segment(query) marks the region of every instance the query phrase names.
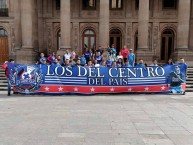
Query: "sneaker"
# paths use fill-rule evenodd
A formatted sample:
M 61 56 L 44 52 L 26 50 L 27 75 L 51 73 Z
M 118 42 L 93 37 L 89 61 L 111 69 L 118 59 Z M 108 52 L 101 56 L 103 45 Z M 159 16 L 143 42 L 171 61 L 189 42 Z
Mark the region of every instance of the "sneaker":
M 9 94 L 8 92 L 8 96 L 11 96 L 10 92 Z

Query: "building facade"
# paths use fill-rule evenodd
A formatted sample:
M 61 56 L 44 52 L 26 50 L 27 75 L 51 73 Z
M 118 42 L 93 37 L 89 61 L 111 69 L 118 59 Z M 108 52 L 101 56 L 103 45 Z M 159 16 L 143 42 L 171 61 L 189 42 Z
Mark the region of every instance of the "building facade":
M 39 52 L 43 52 L 48 55 L 54 51 L 62 55 L 66 49 L 74 50 L 76 53 L 81 54 L 87 46 L 94 51 L 99 46 L 106 48 L 114 43 L 118 52 L 124 44 L 133 49 L 138 59 L 144 59 L 147 63 L 151 62 L 153 58 L 157 58 L 160 63 L 164 63 L 170 58 L 177 60 L 182 56 L 191 65 L 193 65 L 193 2 L 190 0 L 0 0 L 0 63 L 1 63 L 10 58 L 15 58 L 17 63 L 32 63 L 36 61 Z

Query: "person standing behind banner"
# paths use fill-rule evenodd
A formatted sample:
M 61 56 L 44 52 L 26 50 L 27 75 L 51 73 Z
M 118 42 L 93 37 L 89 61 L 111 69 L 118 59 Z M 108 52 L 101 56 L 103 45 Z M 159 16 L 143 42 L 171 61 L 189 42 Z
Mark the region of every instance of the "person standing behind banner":
M 86 62 L 87 64 L 89 60 L 91 60 L 92 55 L 92 51 L 87 48 L 86 48 L 83 54 L 84 54 L 84 57 L 86 58 Z
M 8 88 L 7 91 L 8 89 L 8 94 L 6 95 L 11 96 L 11 86 L 10 82 L 9 77 L 8 64 L 10 63 L 14 63 L 14 60 L 12 59 L 10 59 L 8 63 L 7 60 L 2 66 L 3 69 L 5 69 L 5 73 L 7 80 L 8 84 Z
M 143 60 L 141 59 L 140 58 L 139 63 L 134 67 L 142 68 L 146 68 L 146 67 Z
M 149 66 L 158 66 L 157 61 L 157 59 L 155 59 L 151 62 L 153 63 Z
M 134 66 L 135 62 L 135 54 L 134 54 L 132 49 L 129 50 L 128 58 L 129 64 L 132 66 Z
M 40 54 L 39 63 L 41 64 L 43 59 L 45 59 L 45 57 L 44 53 L 42 53 Z
M 169 59 L 166 64 L 162 65 L 164 66 L 173 65 L 174 64 L 172 58 L 169 58 Z
M 129 63 L 127 59 L 124 65 L 124 67 L 132 67 Z
M 96 51 L 96 53 L 100 52 L 100 55 L 104 55 L 103 54 L 104 51 L 103 51 L 101 46 L 100 45 Z
M 124 61 L 125 63 L 128 58 L 129 51 L 126 45 L 123 45 L 125 46 L 121 49 L 120 53 L 121 51 L 121 55 L 123 56 L 123 58 Z
M 116 60 L 118 61 L 120 58 L 123 59 L 123 57 L 120 51 L 118 56 L 117 54 Z
M 112 43 L 111 48 L 107 48 L 107 50 L 110 54 L 111 49 L 115 55 L 117 54 L 116 47 L 115 49 L 115 44 L 113 44 Z
M 188 66 L 185 62 L 183 58 L 180 58 L 178 65 L 179 65 L 180 69 L 181 70 L 185 70 L 185 74 L 187 78 L 187 70 Z
M 83 53 L 82 56 L 80 58 L 81 66 L 85 66 L 85 65 L 87 62 L 86 63 L 86 59 Z
M 109 55 L 106 61 L 106 65 L 107 67 L 111 67 L 112 66 L 112 62 L 114 61 L 112 61 L 110 56 Z
M 63 56 L 63 61 L 64 63 L 67 59 L 70 60 L 71 54 L 70 54 L 68 49 L 67 49 L 65 54 Z
M 47 59 L 49 64 L 55 63 L 54 62 L 54 61 L 56 58 L 56 53 L 54 51 L 52 54 L 51 53 Z

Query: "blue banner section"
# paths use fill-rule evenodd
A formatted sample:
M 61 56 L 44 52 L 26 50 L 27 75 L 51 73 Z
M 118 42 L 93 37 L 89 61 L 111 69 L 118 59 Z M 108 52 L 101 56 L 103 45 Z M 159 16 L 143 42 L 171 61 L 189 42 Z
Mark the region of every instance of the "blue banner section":
M 10 83 L 14 86 L 17 91 L 22 92 L 28 93 L 32 92 L 34 93 L 40 91 L 40 89 L 42 93 L 42 86 L 58 86 L 62 87 L 75 86 L 89 87 L 87 86 L 100 87 L 133 87 L 131 88 L 139 93 L 142 86 L 149 86 L 148 90 L 151 90 L 153 92 L 167 91 L 174 93 L 180 93 L 185 91 L 181 87 L 184 82 L 185 84 L 185 67 L 178 65 L 169 65 L 162 67 L 163 66 L 145 67 L 121 67 L 123 68 L 117 67 L 92 67 L 82 66 L 66 67 L 55 65 L 30 65 L 8 64 L 9 71 Z M 168 90 L 164 88 L 163 90 L 156 90 L 156 86 L 163 86 L 165 85 L 169 86 Z

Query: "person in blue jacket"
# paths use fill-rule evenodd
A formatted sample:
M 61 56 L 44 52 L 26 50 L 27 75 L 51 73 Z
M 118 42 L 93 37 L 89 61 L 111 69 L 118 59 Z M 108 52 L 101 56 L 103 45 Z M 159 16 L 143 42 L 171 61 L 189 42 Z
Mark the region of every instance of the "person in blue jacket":
M 132 49 L 129 50 L 128 58 L 129 64 L 132 66 L 134 66 L 135 62 L 135 54 L 134 54 Z

